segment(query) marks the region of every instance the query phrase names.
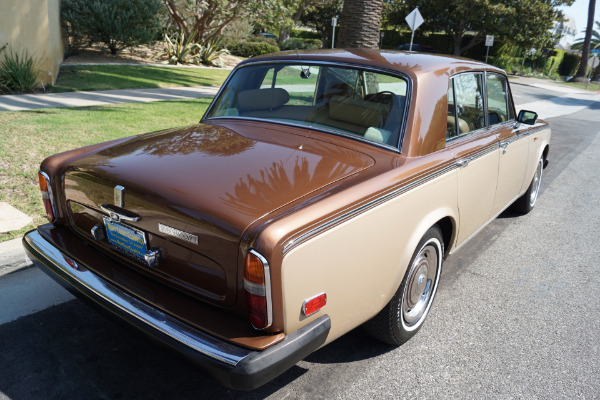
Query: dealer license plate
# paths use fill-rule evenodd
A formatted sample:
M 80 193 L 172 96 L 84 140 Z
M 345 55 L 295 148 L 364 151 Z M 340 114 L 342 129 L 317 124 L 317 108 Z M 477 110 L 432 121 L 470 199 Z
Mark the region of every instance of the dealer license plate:
M 145 233 L 139 230 L 122 224 L 118 222 L 114 221 L 107 217 L 104 217 L 104 222 L 108 241 L 117 248 L 142 259 L 144 258 L 148 251 Z

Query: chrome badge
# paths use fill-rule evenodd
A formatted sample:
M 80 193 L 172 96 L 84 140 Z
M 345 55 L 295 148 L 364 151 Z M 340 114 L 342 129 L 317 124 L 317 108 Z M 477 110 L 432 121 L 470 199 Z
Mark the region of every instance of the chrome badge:
M 159 232 L 164 233 L 168 235 L 173 236 L 185 241 L 193 244 L 198 245 L 198 236 L 190 233 L 185 232 L 169 226 L 160 223 L 158 224 Z
M 120 185 L 118 185 L 114 187 L 114 205 L 119 206 L 117 207 L 123 208 L 124 206 L 124 192 L 125 188 Z

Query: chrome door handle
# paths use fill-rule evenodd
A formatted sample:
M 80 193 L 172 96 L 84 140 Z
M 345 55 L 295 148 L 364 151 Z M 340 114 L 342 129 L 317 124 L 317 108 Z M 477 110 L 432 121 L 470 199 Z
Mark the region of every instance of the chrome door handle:
M 461 168 L 463 168 L 467 166 L 471 160 L 471 158 L 463 158 L 465 159 L 460 159 L 456 161 L 456 165 L 460 167 Z
M 502 150 L 502 153 L 505 154 L 507 150 L 507 146 L 511 143 L 508 141 L 503 141 L 505 142 L 500 142 L 499 146 Z

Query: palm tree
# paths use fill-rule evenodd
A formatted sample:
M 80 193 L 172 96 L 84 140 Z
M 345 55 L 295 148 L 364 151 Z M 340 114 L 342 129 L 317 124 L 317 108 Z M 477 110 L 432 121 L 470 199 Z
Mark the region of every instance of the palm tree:
M 383 0 L 344 0 L 340 27 L 339 38 L 336 45 L 341 48 L 378 48 L 380 29 L 380 23 L 382 14 Z
M 590 43 L 590 50 L 600 49 L 600 21 L 595 21 L 596 29 L 592 31 Z M 584 45 L 584 40 L 580 40 L 574 43 L 571 47 L 571 49 L 578 50 L 582 50 Z M 595 68 L 591 81 L 595 81 L 600 79 L 600 66 Z
M 591 41 L 594 22 L 595 6 L 595 0 L 589 0 L 588 19 L 585 38 L 584 39 L 582 51 L 582 57 L 580 65 L 575 75 L 570 81 L 586 81 L 586 76 L 588 63 L 590 44 Z

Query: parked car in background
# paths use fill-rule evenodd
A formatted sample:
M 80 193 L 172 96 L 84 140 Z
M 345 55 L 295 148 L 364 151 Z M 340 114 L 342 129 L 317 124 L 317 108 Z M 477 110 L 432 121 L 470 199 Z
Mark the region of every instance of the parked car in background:
M 433 47 L 428 45 L 417 44 L 413 43 L 412 46 L 412 51 L 420 52 L 435 53 L 435 51 Z M 407 44 L 402 44 L 396 47 L 395 50 L 398 50 L 407 51 L 411 50 L 411 46 L 410 43 L 405 43 Z
M 439 284 L 443 261 L 510 205 L 523 214 L 534 208 L 549 150 L 550 128 L 531 111 L 515 111 L 506 73 L 492 66 L 461 58 L 399 52 L 357 49 L 289 52 L 247 59 L 234 69 L 199 124 L 114 140 L 51 156 L 42 162 L 38 178 L 49 223 L 26 234 L 22 242 L 31 258 L 63 286 L 190 357 L 226 386 L 250 390 L 267 382 L 319 348 L 362 324 L 373 337 L 396 346 L 406 342 L 423 326 Z
M 259 35 L 264 36 L 262 37 L 278 40 L 278 38 L 275 34 L 271 33 L 259 33 Z

